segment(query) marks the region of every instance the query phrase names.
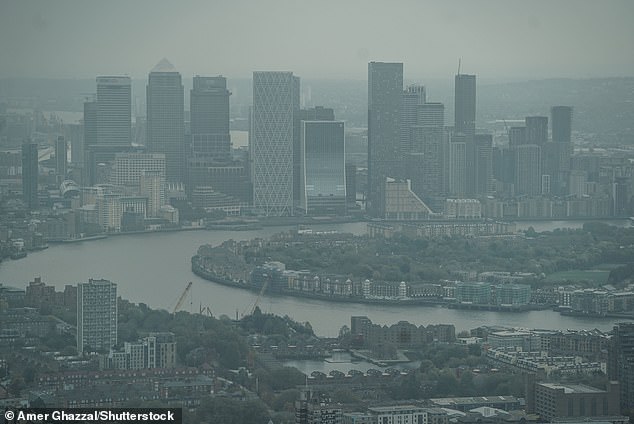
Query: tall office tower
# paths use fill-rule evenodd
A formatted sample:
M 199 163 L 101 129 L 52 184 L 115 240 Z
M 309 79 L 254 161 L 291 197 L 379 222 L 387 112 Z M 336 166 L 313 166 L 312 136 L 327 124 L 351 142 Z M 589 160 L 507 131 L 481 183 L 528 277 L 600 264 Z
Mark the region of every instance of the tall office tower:
M 164 180 L 165 179 L 166 165 L 165 155 L 158 153 L 136 153 L 131 152 L 127 153 L 116 153 L 110 179 L 111 184 L 127 188 L 129 193 L 138 193 L 140 185 L 140 179 L 143 171 L 158 171 Z
M 97 88 L 97 145 L 101 148 L 110 148 L 119 151 L 127 149 L 131 146 L 131 81 L 129 77 L 125 76 L 101 76 L 96 78 Z
M 356 205 L 356 195 L 357 191 L 356 178 L 357 168 L 355 164 L 351 163 L 346 163 L 345 166 L 346 190 L 346 197 L 348 204 L 352 205 Z
M 613 329 L 613 335 L 610 342 L 608 366 L 608 377 L 612 380 L 616 380 L 620 383 L 621 391 L 620 403 L 623 410 L 630 408 L 634 405 L 634 323 L 630 322 L 622 322 L 615 325 Z
M 426 91 L 424 85 L 413 85 L 408 86 L 403 93 L 402 99 L 401 122 L 401 130 L 400 149 L 402 154 L 408 154 L 411 150 L 411 145 L 412 141 L 411 136 L 411 127 L 418 124 L 418 106 L 426 103 Z
M 22 173 L 22 187 L 23 201 L 26 207 L 31 210 L 38 209 L 39 207 L 38 190 L 38 178 L 39 174 L 38 159 L 38 145 L 35 143 L 27 142 L 22 144 L 21 151 Z
M 467 143 L 463 140 L 466 138 L 462 135 L 454 135 L 449 145 L 448 154 L 448 188 L 450 196 L 464 197 L 467 192 L 466 158 L 467 152 Z
M 74 165 L 74 168 L 83 168 L 84 154 L 84 126 L 82 122 L 78 124 L 70 124 L 66 125 L 66 136 L 69 141 L 70 146 L 71 150 L 70 162 Z
M 526 132 L 526 144 L 534 144 L 539 146 L 543 146 L 548 140 L 548 118 L 543 116 L 530 116 L 525 118 Z
M 377 217 L 381 217 L 385 215 L 381 200 L 386 197 L 380 193 L 385 189 L 386 177 L 399 177 L 400 164 L 401 111 L 403 99 L 403 63 L 369 62 L 368 67 L 368 167 L 367 210 L 370 215 Z
M 541 194 L 541 177 L 540 146 L 533 144 L 526 144 L 515 147 L 515 195 L 526 195 L 531 196 Z
M 253 206 L 267 216 L 292 216 L 294 207 L 293 188 L 294 142 L 295 138 L 294 125 L 299 108 L 299 79 L 290 72 L 253 72 L 253 103 L 250 138 L 250 158 L 252 162 L 253 196 Z
M 331 214 L 344 215 L 346 211 L 346 185 L 344 135 L 344 123 L 340 121 L 310 121 L 302 120 L 301 125 L 301 134 L 300 155 L 301 159 L 300 176 L 301 187 L 300 191 L 299 206 L 306 214 Z
M 513 147 L 525 144 L 527 144 L 526 139 L 526 127 L 510 127 L 508 131 L 509 147 Z
M 410 126 L 411 148 L 407 160 L 407 176 L 411 181 L 412 190 L 429 205 L 437 209 L 439 205 L 433 199 L 443 194 L 443 152 L 447 136 L 444 125 L 444 105 L 440 103 L 424 103 L 417 106 L 416 125 Z
M 82 150 L 83 156 L 82 161 L 83 165 L 82 172 L 82 180 L 81 182 L 83 186 L 89 186 L 94 185 L 95 179 L 95 163 L 96 163 L 94 150 L 96 149 L 97 143 L 97 125 L 98 105 L 95 100 L 84 102 L 83 121 L 84 133 Z
M 300 152 L 301 146 L 301 121 L 305 120 L 312 121 L 335 121 L 335 116 L 333 108 L 326 108 L 322 106 L 317 106 L 313 108 L 300 109 L 294 120 L 294 134 L 293 157 L 293 197 L 297 207 L 300 207 L 299 202 L 302 189 L 301 177 L 301 164 L 302 160 Z
M 483 195 L 490 194 L 493 190 L 493 156 L 492 134 L 476 134 L 474 139 L 475 147 L 476 190 L 476 194 Z
M 630 189 L 630 177 L 619 176 L 615 176 L 612 187 L 613 211 L 614 216 L 623 217 L 630 215 L 630 195 L 629 197 Z
M 79 355 L 88 352 L 111 349 L 117 342 L 117 285 L 107 280 L 99 280 L 89 279 L 88 282 L 79 283 L 77 289 L 77 350 Z
M 503 148 L 500 153 L 501 165 L 501 180 L 504 184 L 506 186 L 510 188 L 513 187 L 515 182 L 516 156 L 515 148 Z M 514 189 L 509 191 L 511 196 L 514 196 Z
M 333 108 L 326 108 L 322 106 L 317 106 L 313 108 L 303 109 L 299 110 L 299 120 L 314 121 L 335 121 L 335 116 Z
M 190 156 L 198 158 L 204 157 L 216 162 L 228 162 L 231 158 L 231 142 L 230 133 L 229 98 L 231 93 L 227 88 L 226 78 L 221 76 L 215 77 L 206 77 L 196 76 L 193 80 L 193 88 L 190 93 L 191 132 L 192 142 Z
M 436 102 L 432 102 L 428 103 L 420 104 L 417 108 L 416 125 L 418 126 L 436 128 L 440 127 L 444 129 L 444 104 Z
M 476 99 L 476 75 L 457 74 L 455 77 L 455 97 L 454 101 L 455 111 L 455 121 L 454 130 L 456 135 L 464 134 L 465 150 L 465 175 L 466 181 L 465 194 L 471 195 L 475 194 L 476 189 L 475 185 L 476 179 L 476 167 L 474 139 L 475 135 Z
M 457 74 L 455 77 L 455 119 L 454 132 L 466 135 L 466 142 L 471 142 L 475 134 L 476 98 L 476 75 Z
M 567 194 L 569 190 L 567 187 L 568 175 L 570 171 L 570 163 L 573 151 L 571 140 L 572 112 L 572 107 L 568 106 L 553 106 L 551 110 L 552 139 L 553 143 L 551 156 L 552 164 L 553 183 L 557 194 Z
M 139 194 L 142 196 L 147 197 L 147 217 L 158 217 L 160 212 L 161 207 L 165 204 L 165 173 L 159 170 L 142 170 L 139 179 Z
M 96 78 L 97 90 L 97 97 L 96 102 L 88 102 L 84 103 L 85 149 L 85 171 L 86 181 L 82 182 L 88 186 L 97 183 L 97 164 L 104 163 L 110 163 L 114 158 L 116 152 L 127 151 L 131 146 L 131 81 L 129 77 L 123 76 L 100 76 Z
M 540 155 L 538 160 L 540 161 L 540 173 L 543 175 L 550 175 L 554 172 L 551 168 L 549 159 L 546 154 L 549 150 L 548 141 L 548 118 L 543 116 L 530 116 L 525 118 L 526 130 L 526 143 L 529 145 L 536 145 L 540 147 Z
M 169 61 L 162 59 L 150 72 L 146 91 L 147 99 L 147 147 L 149 152 L 165 154 L 166 161 L 166 178 L 168 182 L 184 182 L 186 165 L 185 156 L 184 121 L 184 90 L 180 75 Z
M 58 185 L 65 179 L 67 171 L 67 145 L 66 140 L 64 136 L 58 136 L 55 145 L 56 169 L 57 179 Z
M 572 107 L 568 106 L 553 106 L 551 110 L 552 140 L 558 143 L 571 143 L 571 138 L 572 112 Z

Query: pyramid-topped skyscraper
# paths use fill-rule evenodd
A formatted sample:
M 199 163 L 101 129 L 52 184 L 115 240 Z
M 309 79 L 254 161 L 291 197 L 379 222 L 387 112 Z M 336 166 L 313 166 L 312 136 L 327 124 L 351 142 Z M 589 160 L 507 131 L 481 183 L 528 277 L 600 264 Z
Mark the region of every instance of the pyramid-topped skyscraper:
M 185 178 L 185 156 L 184 123 L 184 90 L 180 73 L 176 69 L 165 57 L 150 71 L 147 88 L 147 148 L 150 153 L 165 153 L 166 163 L 166 178 L 168 182 L 183 182 Z

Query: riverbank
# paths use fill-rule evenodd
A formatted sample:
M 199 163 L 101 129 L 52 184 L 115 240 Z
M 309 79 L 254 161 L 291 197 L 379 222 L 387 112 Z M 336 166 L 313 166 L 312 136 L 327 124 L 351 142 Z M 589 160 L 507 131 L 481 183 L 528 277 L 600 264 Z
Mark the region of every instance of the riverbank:
M 406 306 L 414 306 L 443 307 L 455 309 L 518 313 L 523 312 L 549 309 L 550 305 L 487 305 L 460 303 L 448 299 L 415 297 L 403 298 L 392 297 L 378 298 L 369 298 L 357 296 L 348 296 L 290 289 L 265 290 L 244 280 L 235 280 L 217 275 L 212 271 L 205 268 L 200 257 L 196 255 L 191 258 L 192 273 L 208 281 L 227 286 L 246 290 L 257 293 L 265 291 L 268 296 L 284 296 L 302 298 L 330 302 L 401 307 Z
M 228 240 L 244 241 L 269 237 L 279 232 L 278 227 L 253 231 L 178 231 L 130 235 L 126 237 L 110 237 L 96 242 L 56 244 L 43 251 L 30 253 L 26 258 L 15 261 L 5 260 L 0 265 L 0 281 L 5 285 L 24 289 L 34 277 L 41 276 L 43 281 L 62 291 L 66 285 L 87 281 L 91 278 L 105 278 L 117 284 L 117 295 L 137 303 L 144 303 L 151 307 L 171 311 L 187 283 L 192 280 L 191 298 L 185 302 L 184 309 L 196 313 L 201 305 L 209 308 L 215 316 L 235 317 L 236 312 L 251 311 L 258 296 L 257 290 L 251 291 L 220 284 L 214 284 L 192 273 L 191 257 L 202 244 L 217 246 Z M 418 326 L 443 323 L 454 324 L 457 332 L 485 325 L 495 325 L 518 328 L 587 329 L 595 328 L 608 332 L 620 319 L 563 316 L 551 310 L 516 313 L 453 309 L 438 306 L 423 308 L 414 305 L 392 306 L 335 302 L 265 293 L 260 298 L 258 305 L 263 312 L 289 316 L 298 322 L 309 322 L 317 335 L 336 338 L 342 325 L 350 326 L 350 316 L 367 316 L 372 322 L 387 325 L 403 320 Z M 334 231 L 364 235 L 367 227 L 362 223 L 338 225 L 316 225 L 312 229 L 322 231 Z
M 232 220 L 211 222 L 205 225 L 181 226 L 135 231 L 104 233 L 79 238 L 59 239 L 53 239 L 47 240 L 48 243 L 55 244 L 85 242 L 100 240 L 110 237 L 134 236 L 138 235 L 197 231 L 229 231 L 244 232 L 260 230 L 266 228 L 297 226 L 303 225 L 307 226 L 340 225 L 375 222 L 367 219 L 351 217 L 268 217 L 251 220 L 243 220 L 249 222 L 232 222 Z M 518 223 L 517 231 L 523 231 L 532 226 L 536 232 L 551 231 L 557 228 L 581 228 L 582 224 L 587 221 L 600 222 L 621 227 L 629 227 L 631 222 L 627 219 L 583 218 L 566 218 L 566 220 L 559 220 L 548 218 L 514 218 L 510 223 Z M 450 221 L 459 225 L 462 221 Z M 376 221 L 388 223 L 392 221 Z M 429 223 L 434 221 L 420 221 Z

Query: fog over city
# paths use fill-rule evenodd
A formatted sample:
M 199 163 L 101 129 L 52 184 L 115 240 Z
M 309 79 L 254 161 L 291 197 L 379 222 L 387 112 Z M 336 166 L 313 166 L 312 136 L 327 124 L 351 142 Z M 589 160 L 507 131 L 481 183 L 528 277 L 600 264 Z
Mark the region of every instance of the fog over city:
M 520 424 L 634 423 L 634 0 L 0 0 L 0 422 L 170 422 L 176 424 Z
M 372 60 L 404 61 L 407 65 L 405 78 L 421 75 L 438 79 L 456 71 L 458 57 L 462 58 L 464 71 L 478 74 L 484 78 L 525 79 L 560 77 L 586 78 L 632 75 L 634 57 L 631 53 L 634 42 L 634 3 L 629 0 L 595 1 L 591 0 L 531 1 L 509 0 L 451 1 L 334 1 L 296 1 L 292 0 L 256 1 L 238 0 L 175 2 L 159 0 L 85 2 L 76 0 L 44 1 L 21 1 L 5 0 L 0 5 L 0 77 L 25 77 L 87 78 L 99 74 L 127 74 L 135 78 L 143 77 L 161 57 L 168 57 L 184 76 L 208 73 L 220 73 L 233 77 L 249 77 L 253 70 L 291 70 L 305 78 L 336 78 L 365 79 L 366 63 Z

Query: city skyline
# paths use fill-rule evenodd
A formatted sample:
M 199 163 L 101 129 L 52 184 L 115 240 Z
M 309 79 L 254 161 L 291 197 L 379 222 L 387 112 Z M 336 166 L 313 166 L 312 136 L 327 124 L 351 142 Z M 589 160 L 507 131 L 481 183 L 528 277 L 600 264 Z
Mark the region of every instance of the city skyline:
M 524 78 L 626 76 L 634 69 L 634 58 L 628 52 L 634 38 L 634 29 L 627 20 L 634 14 L 634 4 L 627 1 L 596 2 L 586 1 L 533 2 L 528 10 L 520 1 L 439 2 L 425 3 L 403 2 L 398 5 L 355 1 L 337 5 L 337 14 L 328 13 L 331 8 L 306 3 L 299 5 L 287 0 L 279 0 L 265 5 L 241 2 L 222 2 L 213 6 L 192 0 L 179 9 L 163 3 L 140 1 L 125 7 L 129 13 L 122 14 L 117 2 L 104 5 L 65 1 L 50 4 L 35 2 L 5 2 L 0 8 L 0 56 L 12 58 L 0 64 L 0 77 L 29 76 L 33 77 L 84 78 L 99 74 L 128 74 L 135 78 L 143 77 L 159 57 L 170 57 L 184 76 L 217 73 L 246 78 L 254 70 L 291 70 L 307 78 L 321 77 L 363 79 L 364 63 L 371 61 L 405 61 L 409 74 L 436 78 L 456 71 L 458 59 L 462 57 L 462 71 L 499 78 Z M 318 51 L 328 45 L 327 60 Z M 117 32 L 110 32 L 112 20 L 117 21 Z M 326 32 L 320 24 L 327 19 L 330 24 Z M 207 25 L 209 18 L 219 17 L 214 25 Z M 232 41 L 209 44 L 208 39 Z M 205 51 L 204 55 L 191 55 L 192 51 Z M 136 17 L 142 14 L 145 18 L 142 24 Z M 278 22 L 273 27 L 266 24 L 272 21 Z

